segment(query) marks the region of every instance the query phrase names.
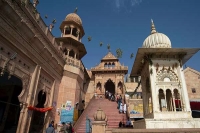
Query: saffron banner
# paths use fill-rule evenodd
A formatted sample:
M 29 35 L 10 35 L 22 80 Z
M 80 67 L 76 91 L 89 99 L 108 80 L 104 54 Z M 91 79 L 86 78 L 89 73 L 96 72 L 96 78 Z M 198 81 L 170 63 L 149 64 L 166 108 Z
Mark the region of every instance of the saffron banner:
M 28 109 L 31 110 L 42 112 L 46 112 L 53 109 L 53 107 L 39 108 L 34 107 L 32 106 L 28 106 Z

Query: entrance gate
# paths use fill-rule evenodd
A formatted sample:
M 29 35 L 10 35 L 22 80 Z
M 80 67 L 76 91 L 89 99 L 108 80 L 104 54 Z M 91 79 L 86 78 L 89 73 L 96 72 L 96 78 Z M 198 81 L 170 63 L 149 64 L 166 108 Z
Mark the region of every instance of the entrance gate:
M 18 95 L 21 93 L 22 89 L 22 81 L 18 78 L 14 76 L 9 77 L 8 73 L 6 73 L 2 76 L 0 76 L 0 132 L 16 132 L 19 118 L 20 112 L 20 103 L 18 99 Z

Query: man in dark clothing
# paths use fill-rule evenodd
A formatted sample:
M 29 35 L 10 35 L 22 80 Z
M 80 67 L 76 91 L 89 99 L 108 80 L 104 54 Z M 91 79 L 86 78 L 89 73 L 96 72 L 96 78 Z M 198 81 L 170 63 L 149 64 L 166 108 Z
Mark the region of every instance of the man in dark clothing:
M 119 127 L 122 127 L 123 124 L 120 120 L 119 125 Z
M 72 125 L 70 121 L 69 126 L 69 128 L 68 133 L 73 133 L 72 130 Z

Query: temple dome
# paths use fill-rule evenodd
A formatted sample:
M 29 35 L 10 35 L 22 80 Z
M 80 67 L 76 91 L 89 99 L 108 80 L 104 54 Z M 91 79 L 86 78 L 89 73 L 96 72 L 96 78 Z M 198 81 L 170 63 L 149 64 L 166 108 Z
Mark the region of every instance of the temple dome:
M 80 17 L 75 13 L 71 13 L 67 15 L 65 19 L 65 21 L 73 21 L 80 25 L 82 25 L 82 21 Z
M 143 46 L 141 47 L 146 48 L 171 48 L 171 42 L 170 40 L 165 34 L 156 32 L 156 31 L 153 21 L 152 22 L 151 31 L 151 35 L 148 36 L 143 43 Z

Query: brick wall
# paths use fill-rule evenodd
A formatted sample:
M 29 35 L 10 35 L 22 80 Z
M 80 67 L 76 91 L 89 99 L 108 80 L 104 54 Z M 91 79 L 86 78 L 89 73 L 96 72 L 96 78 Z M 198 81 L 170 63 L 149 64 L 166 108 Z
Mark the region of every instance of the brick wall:
M 186 83 L 187 88 L 189 97 L 189 99 L 200 99 L 200 72 L 197 71 L 188 67 L 188 68 L 185 69 L 184 72 Z

